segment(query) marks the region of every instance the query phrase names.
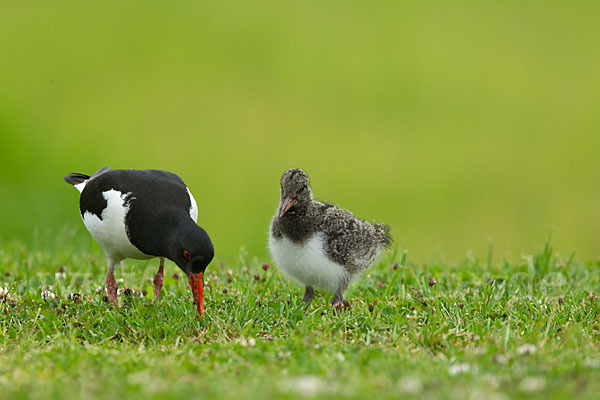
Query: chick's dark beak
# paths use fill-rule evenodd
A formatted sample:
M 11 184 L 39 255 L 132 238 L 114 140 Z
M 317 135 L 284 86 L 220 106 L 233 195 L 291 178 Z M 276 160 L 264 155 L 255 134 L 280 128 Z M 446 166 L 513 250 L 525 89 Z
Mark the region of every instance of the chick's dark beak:
M 283 201 L 280 208 L 279 217 L 283 216 L 291 207 L 293 207 L 296 202 L 297 201 L 290 198 L 292 197 L 286 197 Z
M 204 311 L 203 286 L 203 273 L 191 273 L 191 271 L 188 275 L 189 283 L 192 290 L 194 299 L 194 303 L 197 307 L 199 314 L 202 315 Z

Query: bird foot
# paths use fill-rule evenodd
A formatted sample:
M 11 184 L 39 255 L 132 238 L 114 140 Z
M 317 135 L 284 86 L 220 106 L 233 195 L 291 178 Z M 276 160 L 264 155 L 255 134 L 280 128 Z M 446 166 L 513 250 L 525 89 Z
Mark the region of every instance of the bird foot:
M 118 285 L 116 283 L 113 285 L 111 284 L 107 284 L 106 288 L 106 292 L 108 296 L 117 307 L 119 306 L 117 297 Z
M 113 271 L 111 270 L 108 274 L 106 282 L 106 287 L 105 289 L 108 296 L 113 302 L 117 307 L 119 306 L 117 296 L 118 285 L 114 278 Z
M 339 315 L 342 311 L 343 310 L 350 310 L 351 308 L 350 302 L 347 300 L 344 300 L 340 301 L 332 302 L 333 310 L 333 311 L 335 315 Z
M 309 287 L 306 287 L 306 290 L 302 300 L 305 303 L 311 303 L 314 298 L 315 292 L 314 294 L 314 290 L 311 286 L 307 286 Z
M 159 269 L 154 278 L 153 282 L 155 286 L 155 295 L 154 304 L 157 304 L 159 300 L 159 296 L 164 282 L 164 268 L 162 264 L 159 268 Z

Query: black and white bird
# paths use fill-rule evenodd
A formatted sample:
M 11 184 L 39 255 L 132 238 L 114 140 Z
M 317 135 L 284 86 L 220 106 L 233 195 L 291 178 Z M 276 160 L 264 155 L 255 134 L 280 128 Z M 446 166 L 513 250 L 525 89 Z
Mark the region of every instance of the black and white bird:
M 289 169 L 282 175 L 279 207 L 272 221 L 269 240 L 269 248 L 274 260 L 283 273 L 306 287 L 303 300 L 308 303 L 314 298 L 314 288 L 319 288 L 334 293 L 332 304 L 336 305 L 344 301 L 343 292 L 360 273 L 378 260 L 385 249 L 391 246 L 392 239 L 389 228 L 382 224 L 373 224 L 357 218 L 350 212 L 333 205 L 314 200 L 306 173 L 300 169 Z
M 116 170 L 104 167 L 90 176 L 74 172 L 63 178 L 80 191 L 80 213 L 86 228 L 106 253 L 108 264 L 108 272 L 106 282 L 106 293 L 118 307 L 117 292 L 118 286 L 114 277 L 114 269 L 124 258 L 145 259 L 160 257 L 160 266 L 154 278 L 156 304 L 163 284 L 165 258 L 173 261 L 186 273 L 193 293 L 195 303 L 200 314 L 204 312 L 203 285 L 203 273 L 215 255 L 213 245 L 205 230 L 196 224 L 198 213 L 196 201 L 182 179 L 176 174 L 160 170 Z

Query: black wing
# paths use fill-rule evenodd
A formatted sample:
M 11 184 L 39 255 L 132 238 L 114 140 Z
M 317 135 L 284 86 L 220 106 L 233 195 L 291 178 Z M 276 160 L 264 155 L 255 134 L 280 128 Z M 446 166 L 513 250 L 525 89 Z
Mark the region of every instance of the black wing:
M 105 167 L 99 170 L 92 176 L 82 192 L 80 199 L 80 209 L 82 216 L 87 210 L 102 219 L 102 212 L 108 205 L 103 193 L 112 189 L 118 191 L 127 196 L 127 200 L 130 212 L 136 209 L 136 213 L 141 213 L 149 218 L 159 210 L 166 208 L 174 208 L 189 211 L 191 204 L 186 185 L 178 175 L 166 171 L 156 170 L 114 170 Z
M 102 212 L 107 206 L 107 201 L 102 194 L 112 189 L 121 192 L 124 202 L 128 209 L 125 219 L 127 235 L 132 244 L 145 253 L 150 255 L 165 254 L 163 248 L 168 240 L 167 233 L 176 231 L 183 218 L 190 218 L 191 201 L 185 184 L 181 178 L 175 174 L 160 170 L 107 170 L 89 180 L 81 195 L 80 202 L 80 208 L 82 215 L 87 211 L 93 213 L 102 219 Z

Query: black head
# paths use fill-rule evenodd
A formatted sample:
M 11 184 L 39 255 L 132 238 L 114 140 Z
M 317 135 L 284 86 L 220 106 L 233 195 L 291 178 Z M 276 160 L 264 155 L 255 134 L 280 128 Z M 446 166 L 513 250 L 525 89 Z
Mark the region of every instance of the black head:
M 310 188 L 309 179 L 305 172 L 300 169 L 288 169 L 283 175 L 281 179 L 281 198 L 280 203 L 279 216 L 282 216 L 287 213 L 305 212 L 312 199 L 312 193 Z
M 204 229 L 192 222 L 187 224 L 178 230 L 178 238 L 174 242 L 172 246 L 170 259 L 174 262 L 187 274 L 193 273 L 194 274 L 203 273 L 214 257 L 214 250 L 213 245 L 208 235 Z
M 179 266 L 187 274 L 197 308 L 200 315 L 204 312 L 203 283 L 203 275 L 205 270 L 214 257 L 214 249 L 211 241 L 205 230 L 197 225 L 190 219 L 184 219 L 182 224 L 178 230 L 177 236 L 171 246 L 171 255 L 169 258 Z

